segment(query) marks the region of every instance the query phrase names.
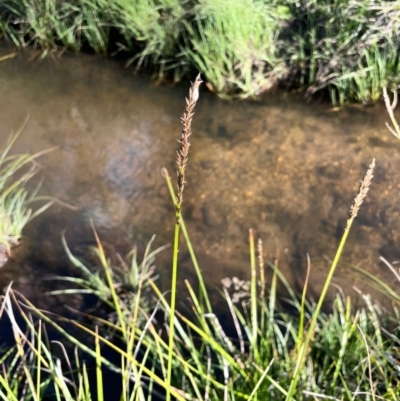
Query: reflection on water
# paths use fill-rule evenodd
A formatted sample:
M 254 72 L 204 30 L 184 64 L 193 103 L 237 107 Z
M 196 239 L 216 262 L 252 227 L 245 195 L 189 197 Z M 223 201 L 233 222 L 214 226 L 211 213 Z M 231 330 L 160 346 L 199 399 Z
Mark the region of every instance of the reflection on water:
M 400 190 L 400 142 L 390 135 L 384 124 L 387 119 L 384 108 L 362 109 L 353 108 L 338 112 L 331 111 L 327 105 L 307 104 L 301 99 L 269 97 L 259 102 L 225 103 L 209 93 L 202 93 L 196 112 L 185 192 L 184 215 L 207 282 L 214 285 L 226 276 L 248 277 L 248 229 L 252 227 L 263 240 L 267 259 L 274 259 L 278 253 L 281 266 L 294 285 L 301 285 L 305 275 L 307 251 L 312 259 L 312 287 L 318 291 L 343 230 L 350 205 L 368 165 L 374 156 L 377 160 L 375 176 L 369 195 L 353 227 L 342 260 L 362 267 L 382 278 L 391 277 L 379 260 L 380 254 L 392 261 L 399 259 Z M 28 113 L 31 119 L 14 150 L 36 152 L 56 145 L 56 150 L 41 158 L 42 168 L 40 175 L 45 178 L 42 193 L 52 195 L 79 207 L 77 212 L 55 206 L 27 228 L 25 242 L 12 261 L 2 269 L 2 286 L 11 279 L 33 296 L 39 278 L 48 273 L 63 273 L 68 266 L 60 244 L 61 231 L 66 230 L 66 236 L 72 248 L 93 243 L 89 222 L 92 218 L 108 247 L 127 252 L 129 244 L 138 243 L 143 245 L 156 233 L 156 246 L 171 243 L 174 218 L 173 207 L 160 171 L 165 165 L 173 176 L 174 154 L 181 129 L 179 119 L 188 87 L 153 87 L 147 78 L 132 75 L 115 62 L 89 56 L 64 56 L 61 61 L 47 60 L 37 63 L 18 58 L 0 64 L 0 139 L 3 143 L 12 130 L 17 129 Z M 348 266 L 342 265 L 334 281 L 350 293 L 352 285 L 361 286 Z M 181 255 L 184 279 L 193 276 L 188 256 L 183 249 Z M 170 249 L 158 261 L 159 271 L 168 273 Z

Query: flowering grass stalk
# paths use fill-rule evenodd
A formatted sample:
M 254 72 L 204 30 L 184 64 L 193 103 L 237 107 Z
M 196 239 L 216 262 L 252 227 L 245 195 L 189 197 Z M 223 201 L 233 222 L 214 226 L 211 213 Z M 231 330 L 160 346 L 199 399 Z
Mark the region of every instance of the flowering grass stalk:
M 190 137 L 192 132 L 191 127 L 194 111 L 199 95 L 199 87 L 202 81 L 199 74 L 191 86 L 189 93 L 189 98 L 186 99 L 186 107 L 183 115 L 180 120 L 183 126 L 181 137 L 179 141 L 180 147 L 177 153 L 176 159 L 177 169 L 177 191 L 175 207 L 175 222 L 174 239 L 173 256 L 172 273 L 171 294 L 170 309 L 169 332 L 168 353 L 167 376 L 167 393 L 166 400 L 169 401 L 171 397 L 170 388 L 172 368 L 172 360 L 174 337 L 174 326 L 176 302 L 177 275 L 178 269 L 179 237 L 181 218 L 181 211 L 183 200 L 183 194 L 185 183 L 185 175 L 190 143 Z
M 326 295 L 346 242 L 352 224 L 358 213 L 359 209 L 367 194 L 373 177 L 373 170 L 375 166 L 375 159 L 373 159 L 368 169 L 366 174 L 360 184 L 359 192 L 355 198 L 351 207 L 344 232 L 329 271 L 328 275 L 326 279 L 317 305 L 313 313 L 311 321 L 304 341 L 299 337 L 299 341 L 303 342 L 299 346 L 300 351 L 298 357 L 295 371 L 286 397 L 286 401 L 292 400 L 300 375 L 301 369 L 305 362 L 305 357 L 319 317 L 320 315 L 322 306 L 325 300 Z

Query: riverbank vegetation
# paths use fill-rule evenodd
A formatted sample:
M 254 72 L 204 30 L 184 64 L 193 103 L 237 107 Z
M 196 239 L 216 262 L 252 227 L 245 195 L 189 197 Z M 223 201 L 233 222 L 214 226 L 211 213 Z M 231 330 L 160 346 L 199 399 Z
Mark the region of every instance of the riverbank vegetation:
M 30 47 L 45 55 L 57 50 L 68 49 L 75 51 L 90 49 L 98 53 L 114 55 L 118 53 L 127 59 L 127 63 L 137 70 L 143 68 L 151 71 L 160 79 L 166 75 L 177 81 L 194 71 L 200 72 L 209 88 L 224 97 L 251 97 L 277 86 L 304 91 L 309 97 L 319 92 L 329 94 L 334 106 L 351 102 L 372 103 L 381 98 L 383 86 L 395 92 L 400 84 L 400 7 L 397 1 L 371 0 L 230 0 L 48 0 L 3 0 L 0 9 L 0 34 L 19 47 Z
M 256 283 L 255 276 L 250 283 L 225 279 L 223 290 L 234 328 L 230 333 L 222 324 L 218 313 L 208 306 L 207 293 L 199 293 L 187 282 L 189 297 L 186 308 L 181 305 L 175 311 L 175 329 L 172 356 L 168 351 L 170 303 L 150 271 L 153 255 L 147 253 L 140 264 L 134 261 L 131 265 L 111 266 L 99 242 L 96 250 L 100 264 L 89 268 L 81 261 L 71 257 L 84 274 L 80 279 L 71 279 L 82 287 L 72 291 L 97 294 L 108 308 L 109 318 L 93 316 L 89 323 L 69 322 L 75 332 L 72 336 L 63 319 L 37 309 L 24 296 L 9 289 L 2 301 L 1 312 L 7 315 L 13 326 L 15 345 L 1 359 L 3 369 L 0 378 L 0 394 L 4 400 L 33 399 L 77 400 L 151 400 L 164 399 L 167 392 L 177 400 L 339 400 L 400 400 L 400 370 L 398 358 L 398 316 L 391 317 L 364 294 L 363 304 L 356 309 L 349 297 L 336 296 L 330 314 L 317 311 L 317 305 L 297 295 L 287 286 L 289 296 L 284 303 L 277 296 L 278 281 L 288 285 L 274 263 L 265 267 L 273 270 L 271 283 Z M 55 328 L 65 339 L 61 342 L 50 342 L 46 334 L 49 327 Z M 172 367 L 170 382 L 167 375 L 169 361 Z M 24 324 L 17 323 L 17 316 L 23 316 Z M 235 294 L 243 301 L 236 304 Z M 110 357 L 110 348 L 115 353 Z M 110 389 L 110 374 L 113 383 Z
M 171 291 L 166 292 L 159 286 L 154 270 L 154 258 L 160 250 L 152 251 L 150 242 L 141 260 L 135 250 L 117 264 L 110 261 L 96 232 L 95 263 L 77 259 L 64 240 L 64 247 L 71 261 L 80 273 L 80 277 L 55 277 L 71 284 L 71 289 L 61 292 L 96 296 L 99 306 L 92 315 L 81 312 L 81 319 L 72 321 L 38 309 L 21 294 L 8 287 L 0 303 L 0 319 L 10 321 L 14 343 L 0 352 L 0 397 L 4 400 L 148 400 L 165 399 L 210 401 L 297 400 L 400 400 L 399 323 L 399 296 L 377 278 L 371 279 L 393 299 L 394 311 L 386 311 L 365 294 L 360 294 L 361 304 L 355 306 L 350 298 L 338 292 L 328 313 L 323 311 L 327 293 L 353 222 L 373 180 L 374 160 L 370 165 L 356 195 L 337 250 L 318 301 L 309 299 L 307 288 L 313 270 L 309 264 L 302 294 L 295 294 L 279 270 L 278 261 L 268 262 L 264 261 L 262 240 L 256 241 L 253 230 L 249 230 L 250 282 L 235 278 L 224 278 L 221 291 L 230 317 L 222 316 L 213 307 L 181 213 L 184 206 L 184 186 L 189 157 L 191 125 L 201 80 L 199 76 L 192 85 L 182 119 L 183 128 L 177 158 L 178 188 L 176 194 L 167 171 L 163 172 L 175 209 L 175 231 L 173 253 Z M 186 306 L 176 300 L 180 232 L 185 239 L 197 277 L 198 289 L 185 280 L 187 293 Z M 63 341 L 51 341 L 48 334 L 49 327 L 59 333 Z M 287 297 L 278 296 L 278 288 L 286 288 Z M 400 279 L 396 270 L 388 263 L 396 278 Z M 106 393 L 111 381 L 112 390 Z
M 30 154 L 9 154 L 11 148 L 20 134 L 22 129 L 12 135 L 5 147 L 0 152 L 0 268 L 4 265 L 10 256 L 12 247 L 18 245 L 22 235 L 22 231 L 26 224 L 45 210 L 51 205 L 51 201 L 43 205 L 34 211 L 32 207 L 33 202 L 44 198 L 37 197 L 37 191 L 29 194 L 25 187 L 26 183 L 34 176 L 37 170 L 37 164 L 34 160 L 43 152 L 34 155 Z

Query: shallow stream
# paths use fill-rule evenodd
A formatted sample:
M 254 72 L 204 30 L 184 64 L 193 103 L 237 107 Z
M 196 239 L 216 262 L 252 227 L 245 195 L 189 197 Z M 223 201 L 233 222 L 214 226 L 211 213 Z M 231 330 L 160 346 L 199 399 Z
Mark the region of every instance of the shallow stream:
M 311 292 L 318 292 L 342 234 L 353 198 L 372 158 L 376 158 L 377 167 L 371 189 L 350 234 L 339 269 L 333 281 L 347 293 L 354 294 L 353 286 L 368 290 L 349 265 L 357 265 L 389 282 L 394 282 L 391 274 L 379 259 L 382 255 L 391 262 L 400 259 L 400 141 L 393 137 L 384 125 L 388 118 L 382 105 L 371 108 L 349 108 L 336 112 L 327 104 L 307 103 L 300 97 L 267 95 L 261 101 L 233 102 L 222 101 L 212 94 L 202 90 L 193 124 L 193 133 L 184 199 L 184 217 L 208 285 L 217 286 L 222 278 L 235 276 L 244 279 L 249 277 L 248 229 L 252 228 L 263 241 L 266 260 L 279 259 L 279 264 L 293 286 L 300 288 L 304 280 L 309 253 L 312 265 Z M 28 114 L 30 118 L 13 151 L 36 152 L 52 147 L 57 148 L 40 159 L 41 169 L 37 177 L 45 179 L 40 193 L 56 197 L 79 208 L 75 211 L 56 204 L 29 225 L 24 232 L 25 238 L 12 259 L 1 269 L 0 284 L 3 288 L 11 280 L 30 297 L 48 306 L 52 301 L 42 295 L 54 285 L 41 279 L 48 274 L 74 274 L 61 245 L 61 235 L 63 231 L 72 250 L 81 255 L 85 246 L 95 243 L 90 226 L 91 218 L 108 251 L 126 252 L 136 243 L 141 250 L 155 233 L 154 248 L 172 242 L 174 211 L 161 170 L 165 166 L 173 177 L 175 152 L 181 129 L 180 121 L 188 86 L 155 85 L 147 76 L 134 76 L 118 62 L 87 55 L 65 55 L 59 60 L 29 61 L 23 56 L 0 62 L 0 142 L 4 143 L 11 132 L 18 129 Z M 170 273 L 171 249 L 166 249 L 157 260 L 157 270 L 166 286 Z M 186 250 L 181 251 L 181 278 L 195 278 Z

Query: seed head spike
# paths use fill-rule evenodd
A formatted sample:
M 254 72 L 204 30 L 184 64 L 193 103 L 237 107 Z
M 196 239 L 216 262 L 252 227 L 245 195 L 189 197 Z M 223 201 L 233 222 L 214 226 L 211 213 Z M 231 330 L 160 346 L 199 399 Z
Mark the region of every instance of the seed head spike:
M 178 183 L 177 200 L 176 207 L 179 215 L 183 199 L 183 192 L 185 183 L 185 170 L 188 159 L 188 154 L 190 145 L 191 127 L 192 120 L 196 103 L 199 97 L 199 87 L 202 81 L 199 73 L 189 90 L 189 97 L 185 99 L 186 101 L 186 105 L 185 110 L 181 118 L 181 122 L 183 126 L 181 137 L 178 141 L 181 147 L 178 149 L 176 158 Z

